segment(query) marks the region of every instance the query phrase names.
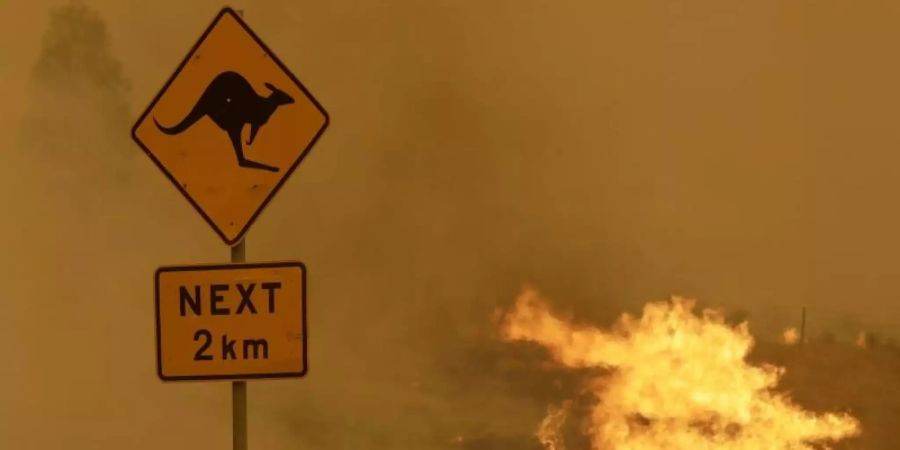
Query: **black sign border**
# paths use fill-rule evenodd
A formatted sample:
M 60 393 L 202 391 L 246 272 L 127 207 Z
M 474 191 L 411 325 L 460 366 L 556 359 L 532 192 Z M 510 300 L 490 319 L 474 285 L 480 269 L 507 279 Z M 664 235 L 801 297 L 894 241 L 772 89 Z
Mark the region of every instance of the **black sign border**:
M 212 22 L 193 46 L 173 73 L 135 123 L 131 130 L 131 137 L 154 162 L 158 167 L 227 245 L 234 246 L 240 242 L 261 213 L 313 147 L 327 128 L 330 122 L 330 117 L 322 106 L 309 91 L 269 48 L 249 27 L 231 7 L 224 7 L 215 17 Z M 303 92 L 323 115 L 326 120 L 307 146 L 295 161 L 287 170 L 266 198 L 253 214 L 244 226 L 237 234 L 233 240 L 229 240 L 223 231 L 219 228 L 199 205 L 139 138 L 136 133 L 139 125 L 143 123 L 146 118 L 187 64 L 192 56 L 225 14 L 232 16 L 237 22 L 260 47 L 264 50 L 279 67 Z
M 308 352 L 307 345 L 308 341 L 307 306 L 307 270 L 305 265 L 298 261 L 285 261 L 283 262 L 248 263 L 207 264 L 180 266 L 164 266 L 157 269 L 154 278 L 155 327 L 156 331 L 156 369 L 158 377 L 164 382 L 179 381 L 196 381 L 229 380 L 235 381 L 259 379 L 298 378 L 304 377 L 308 372 Z M 293 267 L 299 268 L 301 273 L 301 323 L 303 328 L 302 345 L 302 370 L 295 372 L 286 372 L 259 374 L 196 375 L 172 376 L 166 376 L 162 370 L 161 327 L 160 312 L 160 277 L 162 273 L 173 272 L 223 270 L 230 270 L 264 268 L 290 268 Z

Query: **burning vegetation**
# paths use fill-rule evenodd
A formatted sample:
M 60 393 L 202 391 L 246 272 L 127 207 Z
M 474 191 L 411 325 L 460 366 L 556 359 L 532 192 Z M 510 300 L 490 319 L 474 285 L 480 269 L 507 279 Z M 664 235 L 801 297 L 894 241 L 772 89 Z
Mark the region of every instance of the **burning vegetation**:
M 803 409 L 785 395 L 774 391 L 785 369 L 769 364 L 752 365 L 745 360 L 754 343 L 746 322 L 732 327 L 718 311 L 705 309 L 699 315 L 694 313 L 694 301 L 675 297 L 668 302 L 648 303 L 639 319 L 626 314 L 608 331 L 564 320 L 551 312 L 546 303 L 534 290 L 527 289 L 519 296 L 513 309 L 504 316 L 501 326 L 502 335 L 505 340 L 534 342 L 548 349 L 556 361 L 565 367 L 598 370 L 585 387 L 592 400 L 581 428 L 595 450 L 700 450 L 704 449 L 729 450 L 803 450 L 828 449 L 830 444 L 860 434 L 860 421 L 846 413 L 815 413 Z M 547 450 L 561 450 L 566 447 L 562 430 L 567 419 L 574 415 L 572 402 L 550 407 L 538 430 L 538 438 Z M 793 335 L 785 340 L 796 342 Z

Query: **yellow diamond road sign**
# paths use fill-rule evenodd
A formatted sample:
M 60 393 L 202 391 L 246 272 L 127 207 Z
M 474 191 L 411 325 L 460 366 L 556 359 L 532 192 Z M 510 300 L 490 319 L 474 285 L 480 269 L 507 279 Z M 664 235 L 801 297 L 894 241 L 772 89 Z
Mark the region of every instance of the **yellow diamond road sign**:
M 143 149 L 227 244 L 232 245 L 238 243 L 256 218 L 322 134 L 329 121 L 327 113 L 300 82 L 254 33 L 232 9 L 226 7 L 216 17 L 133 127 L 131 136 Z

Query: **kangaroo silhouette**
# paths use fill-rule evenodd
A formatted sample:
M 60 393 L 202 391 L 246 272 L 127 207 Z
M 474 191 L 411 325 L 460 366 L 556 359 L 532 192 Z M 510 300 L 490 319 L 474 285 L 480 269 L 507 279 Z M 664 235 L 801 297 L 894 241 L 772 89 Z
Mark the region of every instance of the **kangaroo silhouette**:
M 289 95 L 269 83 L 263 83 L 271 92 L 267 97 L 259 96 L 244 76 L 232 71 L 225 71 L 216 76 L 209 84 L 192 109 L 178 124 L 171 127 L 165 127 L 154 118 L 155 125 L 163 132 L 170 135 L 181 134 L 206 115 L 221 129 L 227 133 L 237 157 L 238 166 L 277 172 L 279 168 L 247 159 L 244 155 L 244 151 L 241 140 L 241 133 L 246 123 L 251 126 L 249 139 L 246 144 L 251 145 L 257 134 L 278 107 L 295 102 Z

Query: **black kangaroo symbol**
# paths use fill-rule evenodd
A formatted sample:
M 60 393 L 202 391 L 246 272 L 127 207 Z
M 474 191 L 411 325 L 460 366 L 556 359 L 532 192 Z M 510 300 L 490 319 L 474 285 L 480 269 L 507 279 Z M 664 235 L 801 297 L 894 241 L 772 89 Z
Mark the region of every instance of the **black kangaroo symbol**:
M 217 126 L 228 134 L 237 157 L 238 165 L 242 167 L 278 172 L 278 168 L 245 158 L 241 141 L 241 132 L 246 124 L 250 124 L 251 128 L 247 145 L 251 145 L 257 133 L 279 106 L 295 102 L 289 95 L 269 83 L 264 84 L 271 92 L 267 98 L 258 95 L 247 80 L 236 72 L 226 71 L 215 77 L 205 90 L 193 108 L 181 122 L 171 127 L 162 126 L 154 117 L 154 122 L 161 131 L 170 135 L 181 134 L 204 116 L 208 116 Z

